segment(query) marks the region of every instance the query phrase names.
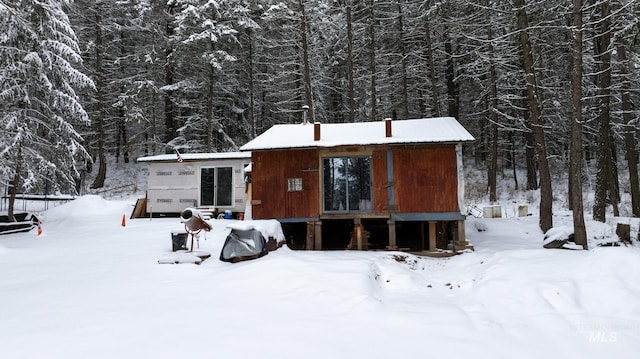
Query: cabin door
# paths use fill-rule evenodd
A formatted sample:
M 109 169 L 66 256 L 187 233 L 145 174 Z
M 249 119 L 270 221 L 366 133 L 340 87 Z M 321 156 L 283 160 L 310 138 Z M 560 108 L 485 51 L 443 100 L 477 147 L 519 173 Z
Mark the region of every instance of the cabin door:
M 207 168 L 201 168 L 200 175 L 200 205 L 203 206 L 228 207 L 232 206 L 233 200 L 233 171 L 232 167 L 211 167 Z

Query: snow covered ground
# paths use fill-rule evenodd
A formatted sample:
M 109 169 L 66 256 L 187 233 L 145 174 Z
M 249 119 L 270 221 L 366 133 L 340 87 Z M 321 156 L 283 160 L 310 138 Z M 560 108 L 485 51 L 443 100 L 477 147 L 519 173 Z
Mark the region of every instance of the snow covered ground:
M 171 251 L 171 230 L 182 228 L 177 218 L 128 220 L 134 200 L 108 201 L 96 196 L 86 196 L 41 213 L 43 235 L 32 232 L 0 236 L 0 357 L 8 359 L 28 358 L 53 359 L 234 357 L 247 358 L 381 358 L 402 357 L 501 358 L 636 358 L 640 348 L 640 247 L 594 247 L 587 251 L 543 249 L 537 216 L 467 220 L 467 235 L 477 250 L 447 259 L 423 258 L 399 252 L 315 251 L 292 251 L 285 246 L 259 259 L 232 264 L 217 259 L 227 231 L 228 220 L 211 220 L 214 230 L 199 239 L 200 247 L 213 255 L 201 264 L 158 264 L 158 259 Z M 588 223 L 588 235 L 595 240 L 615 238 L 610 225 Z M 559 225 L 572 223 L 569 214 L 558 213 L 554 221 Z M 120 225 L 123 213 L 128 217 L 125 228 Z

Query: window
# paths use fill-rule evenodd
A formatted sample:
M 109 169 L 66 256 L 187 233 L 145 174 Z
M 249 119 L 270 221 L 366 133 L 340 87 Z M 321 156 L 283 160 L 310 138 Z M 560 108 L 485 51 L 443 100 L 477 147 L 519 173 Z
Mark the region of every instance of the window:
M 302 183 L 302 178 L 289 178 L 288 181 L 288 191 L 291 192 L 297 191 L 301 191 L 303 190 Z
M 214 168 L 201 168 L 200 185 L 201 196 L 200 201 L 200 205 L 207 206 L 232 206 L 233 176 L 232 167 L 218 167 Z
M 372 207 L 371 184 L 371 156 L 359 156 L 357 157 L 328 157 L 323 159 L 323 195 L 324 211 L 329 212 L 371 211 Z

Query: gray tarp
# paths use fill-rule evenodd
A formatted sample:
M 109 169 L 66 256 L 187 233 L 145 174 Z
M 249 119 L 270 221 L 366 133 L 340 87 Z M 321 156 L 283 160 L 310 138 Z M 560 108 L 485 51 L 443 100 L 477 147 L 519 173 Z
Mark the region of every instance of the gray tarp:
M 236 262 L 251 259 L 258 258 L 268 253 L 266 240 L 260 231 L 253 229 L 246 230 L 232 229 L 230 233 L 227 237 L 221 251 L 220 260 L 228 262 Z

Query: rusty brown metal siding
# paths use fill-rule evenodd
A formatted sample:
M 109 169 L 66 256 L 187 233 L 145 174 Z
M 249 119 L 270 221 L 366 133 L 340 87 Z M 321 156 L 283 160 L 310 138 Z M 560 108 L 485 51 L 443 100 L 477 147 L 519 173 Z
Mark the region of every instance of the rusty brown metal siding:
M 373 189 L 374 211 L 377 213 L 388 212 L 388 186 L 389 188 L 387 165 L 387 150 L 377 150 L 372 153 Z
M 254 219 L 285 218 L 302 218 L 317 217 L 319 204 L 318 195 L 318 151 L 315 149 L 289 150 L 256 151 L 252 153 L 252 215 Z M 302 178 L 303 191 L 291 192 L 287 191 L 289 178 Z
M 396 211 L 405 213 L 420 212 L 454 212 L 458 211 L 456 154 L 454 146 L 441 147 L 413 148 L 393 148 L 394 187 Z

